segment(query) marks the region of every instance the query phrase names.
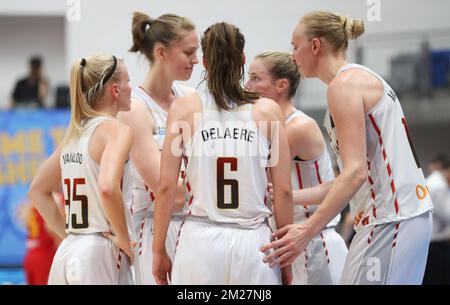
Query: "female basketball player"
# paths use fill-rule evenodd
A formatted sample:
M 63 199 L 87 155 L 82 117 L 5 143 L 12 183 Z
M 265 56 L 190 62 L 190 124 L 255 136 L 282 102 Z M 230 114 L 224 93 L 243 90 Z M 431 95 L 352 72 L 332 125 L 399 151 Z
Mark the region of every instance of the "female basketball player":
M 77 61 L 72 65 L 70 82 L 71 100 L 71 120 L 63 142 L 43 164 L 39 170 L 30 187 L 29 195 L 39 212 L 50 226 L 63 240 L 54 258 L 49 277 L 49 284 L 119 284 L 120 255 L 119 250 L 106 236 L 110 237 L 109 233 L 114 233 L 118 246 L 126 253 L 129 258 L 133 259 L 124 213 L 124 208 L 120 185 L 125 163 L 127 161 L 132 141 L 132 130 L 115 119 L 118 111 L 129 111 L 131 89 L 127 69 L 122 61 L 111 55 L 98 54 Z M 64 192 L 66 221 L 59 211 L 51 191 L 61 181 Z
M 243 53 L 245 40 L 238 28 L 227 23 L 216 23 L 206 30 L 201 41 L 207 88 L 200 93 L 176 100 L 169 114 L 167 135 L 163 146 L 161 178 L 155 209 L 155 233 L 153 245 L 153 273 L 158 284 L 166 284 L 171 271 L 171 260 L 167 253 L 165 241 L 183 151 L 186 165 L 186 175 L 191 197 L 189 201 L 190 214 L 181 228 L 173 266 L 172 284 L 281 284 L 280 272 L 263 263 L 259 248 L 270 240 L 270 229 L 266 220 L 271 214 L 265 198 L 267 183 L 266 171 L 269 166 L 274 188 L 274 211 L 278 227 L 293 221 L 293 212 L 289 170 L 289 149 L 282 114 L 277 104 L 270 100 L 260 99 L 258 94 L 248 92 L 241 87 L 245 58 Z M 290 266 L 283 270 L 283 282 L 291 283 Z M 177 151 L 180 143 L 182 151 Z
M 195 93 L 193 89 L 173 84 L 175 80 L 185 81 L 190 78 L 194 65 L 198 63 L 196 52 L 199 44 L 194 25 L 188 18 L 170 14 L 166 14 L 154 19 L 143 13 L 134 13 L 132 25 L 133 45 L 130 51 L 139 52 L 144 55 L 151 65 L 146 77 L 141 86 L 133 89 L 131 111 L 119 114 L 119 119 L 132 128 L 135 136 L 131 151 L 132 164 L 130 181 L 132 202 L 128 203 L 132 212 L 136 236 L 138 241 L 137 254 L 135 266 L 136 274 L 136 283 L 141 284 L 155 284 L 152 274 L 152 254 L 151 250 L 153 221 L 153 206 L 159 181 L 160 163 L 160 152 L 166 132 L 167 113 L 175 98 Z M 169 254 L 173 257 L 175 244 L 182 218 L 186 215 L 185 198 L 185 187 L 180 184 L 179 193 L 176 200 L 180 203 L 172 218 L 167 243 Z
M 341 284 L 421 284 L 423 277 L 432 225 L 431 212 L 432 204 L 426 188 L 423 173 L 414 150 L 400 103 L 391 87 L 378 75 L 364 66 L 347 63 L 345 55 L 349 39 L 357 39 L 364 31 L 363 22 L 331 13 L 319 11 L 310 13 L 303 17 L 292 35 L 293 55 L 300 72 L 307 78 L 318 78 L 328 85 L 328 110 L 324 123 L 330 136 L 332 147 L 336 154 L 341 173 L 334 181 L 316 212 L 304 224 L 288 226 L 276 232 L 275 237 L 288 232 L 283 238 L 263 248 L 263 252 L 273 247 L 278 249 L 265 258 L 272 264 L 289 264 L 307 245 L 344 207 L 350 201 L 351 210 L 355 218 L 356 235 L 352 241 L 342 275 Z
M 247 89 L 258 93 L 262 96 L 276 101 L 282 111 L 285 121 L 290 150 L 291 170 L 291 181 L 293 190 L 308 188 L 333 180 L 334 175 L 332 166 L 323 136 L 317 123 L 301 111 L 296 109 L 293 103 L 293 99 L 300 81 L 300 76 L 298 69 L 289 53 L 270 51 L 256 56 L 250 66 L 249 73 L 249 79 L 246 84 Z M 340 219 L 339 214 L 317 235 L 310 241 L 306 249 L 293 263 L 293 284 L 313 284 L 330 285 L 339 283 L 347 252 L 347 248 L 343 239 L 334 229 Z M 318 206 L 306 204 L 302 205 L 294 205 L 294 223 L 301 224 L 312 215 Z

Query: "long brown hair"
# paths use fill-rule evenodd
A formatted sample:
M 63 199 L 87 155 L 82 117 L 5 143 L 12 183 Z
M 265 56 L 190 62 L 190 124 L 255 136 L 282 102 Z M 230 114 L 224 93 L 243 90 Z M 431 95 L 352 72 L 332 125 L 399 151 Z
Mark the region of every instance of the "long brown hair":
M 139 12 L 135 12 L 133 16 L 132 25 L 132 30 L 133 44 L 129 51 L 132 52 L 139 52 L 145 55 L 148 60 L 153 64 L 154 58 L 153 53 L 156 43 L 160 42 L 166 47 L 170 47 L 171 43 L 182 38 L 182 31 L 184 30 L 188 31 L 195 30 L 195 25 L 190 19 L 173 14 L 165 14 L 155 19 L 151 18 L 149 15 Z
M 238 28 L 225 22 L 220 22 L 211 26 L 205 31 L 201 40 L 201 44 L 206 63 L 206 71 L 204 79 L 207 83 L 208 88 L 214 97 L 216 105 L 221 109 L 228 111 L 233 107 L 226 101 L 228 100 L 233 102 L 239 106 L 247 103 L 251 103 L 258 99 L 260 95 L 248 91 L 243 88 L 241 84 L 244 76 L 244 58 L 243 54 L 245 43 L 245 38 Z

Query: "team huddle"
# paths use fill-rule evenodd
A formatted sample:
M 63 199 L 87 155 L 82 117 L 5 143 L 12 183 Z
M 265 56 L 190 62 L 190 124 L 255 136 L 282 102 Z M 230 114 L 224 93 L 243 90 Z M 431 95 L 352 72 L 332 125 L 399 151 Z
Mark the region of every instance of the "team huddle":
M 226 22 L 216 23 L 207 28 L 199 41 L 192 20 L 173 14 L 166 14 L 154 19 L 143 13 L 135 13 L 132 22 L 132 52 L 142 53 L 151 65 L 140 86 L 131 89 L 125 61 L 108 54 L 97 54 L 74 61 L 70 76 L 71 120 L 63 141 L 40 168 L 30 187 L 29 196 L 47 223 L 63 240 L 55 255 L 49 277 L 48 284 L 165 284 L 186 285 L 369 284 L 422 284 L 432 227 L 432 204 L 400 104 L 392 88 L 377 74 L 366 67 L 346 62 L 347 42 L 364 34 L 364 22 L 324 11 L 314 11 L 302 17 L 292 33 L 293 52 L 265 51 L 251 60 L 247 81 L 243 86 L 245 38 L 238 28 Z M 336 178 L 323 135 L 317 122 L 295 107 L 293 101 L 302 77 L 319 79 L 327 85 L 327 111 L 324 124 L 341 173 Z M 354 220 L 355 234 L 349 249 L 335 228 L 340 220 L 340 212 L 349 203 Z M 204 88 L 191 88 L 173 83 L 188 80 L 199 61 L 196 54 L 200 46 L 203 52 Z M 60 212 L 52 194 L 57 184 L 62 185 L 66 211 Z

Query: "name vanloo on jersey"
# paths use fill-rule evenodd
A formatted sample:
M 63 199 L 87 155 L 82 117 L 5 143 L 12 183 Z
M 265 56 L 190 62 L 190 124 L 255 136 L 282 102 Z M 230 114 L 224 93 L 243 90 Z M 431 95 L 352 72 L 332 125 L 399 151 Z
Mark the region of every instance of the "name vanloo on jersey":
M 260 224 L 271 214 L 264 201 L 266 193 L 267 183 L 266 169 L 268 165 L 269 143 L 260 133 L 252 116 L 253 104 L 247 104 L 225 112 L 218 109 L 209 93 L 203 93 L 201 96 L 203 108 L 200 124 L 190 142 L 186 144 L 185 155 L 187 182 L 190 186 L 192 195 L 189 208 L 192 215 L 208 218 L 216 222 L 237 223 L 245 227 L 252 227 Z
M 111 119 L 106 117 L 98 117 L 89 120 L 83 123 L 84 130 L 81 136 L 67 144 L 61 151 L 60 161 L 62 182 L 62 186 L 65 202 L 66 228 L 67 233 L 87 234 L 101 232 L 110 232 L 111 229 L 103 209 L 100 198 L 98 179 L 99 165 L 89 156 L 89 142 L 92 135 L 98 125 L 104 121 Z

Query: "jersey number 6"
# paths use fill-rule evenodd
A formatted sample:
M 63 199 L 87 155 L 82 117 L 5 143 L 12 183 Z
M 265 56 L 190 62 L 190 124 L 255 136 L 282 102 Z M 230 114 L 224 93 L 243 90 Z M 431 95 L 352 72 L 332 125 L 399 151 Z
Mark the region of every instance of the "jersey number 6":
M 217 204 L 219 209 L 234 209 L 238 208 L 239 204 L 239 188 L 238 181 L 233 179 L 224 179 L 224 171 L 225 163 L 229 163 L 231 171 L 237 171 L 238 162 L 237 158 L 226 158 L 222 157 L 217 159 Z M 225 185 L 229 185 L 231 188 L 231 203 L 225 203 Z
M 65 204 L 68 211 L 66 211 L 66 229 L 69 225 L 69 221 L 73 222 L 72 223 L 72 228 L 77 229 L 83 229 L 88 228 L 89 224 L 88 223 L 88 197 L 85 195 L 81 195 L 77 194 L 77 185 L 85 185 L 85 178 L 73 178 L 73 187 L 72 198 L 71 195 L 71 179 L 64 179 L 64 183 L 67 187 L 67 198 L 65 198 Z M 79 201 L 81 204 L 81 213 L 82 219 L 81 223 L 77 223 L 77 216 L 75 213 L 71 213 L 71 207 L 74 201 Z

